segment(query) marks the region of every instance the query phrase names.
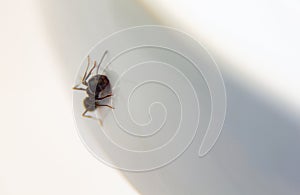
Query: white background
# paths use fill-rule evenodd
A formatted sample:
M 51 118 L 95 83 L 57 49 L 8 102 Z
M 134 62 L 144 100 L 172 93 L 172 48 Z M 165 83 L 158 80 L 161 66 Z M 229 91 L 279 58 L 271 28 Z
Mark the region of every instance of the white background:
M 299 31 L 300 6 L 297 0 L 277 1 L 225 1 L 184 1 L 142 1 L 144 7 L 138 5 L 136 1 L 37 1 L 31 0 L 25 1 L 17 0 L 7 1 L 1 0 L 0 7 L 1 34 L 0 38 L 1 76 L 0 168 L 0 194 L 6 195 L 13 194 L 138 194 L 118 172 L 97 161 L 82 145 L 76 132 L 72 114 L 71 88 L 78 66 L 89 50 L 96 42 L 115 31 L 130 26 L 156 23 L 153 17 L 165 24 L 180 27 L 198 38 L 220 55 L 230 62 L 228 67 L 223 67 L 241 82 L 262 93 L 285 108 L 286 112 L 294 117 L 298 117 L 300 105 L 299 74 L 300 62 L 299 58 L 300 44 Z

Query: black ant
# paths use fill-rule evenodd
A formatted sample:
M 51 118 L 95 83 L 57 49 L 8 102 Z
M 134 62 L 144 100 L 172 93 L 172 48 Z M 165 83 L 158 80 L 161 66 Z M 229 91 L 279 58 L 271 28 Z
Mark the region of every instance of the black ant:
M 95 60 L 92 68 L 88 71 L 90 64 L 90 56 L 88 56 L 88 64 L 85 72 L 80 84 L 74 86 L 73 89 L 75 90 L 79 90 L 86 91 L 86 92 L 88 96 L 83 100 L 83 104 L 85 108 L 85 110 L 82 114 L 83 117 L 92 118 L 94 118 L 92 116 L 88 115 L 86 115 L 87 112 L 91 112 L 96 110 L 97 107 L 105 106 L 110 108 L 113 109 L 113 107 L 109 105 L 103 104 L 101 104 L 98 102 L 113 95 L 111 93 L 107 95 L 101 97 L 102 93 L 103 93 L 104 89 L 110 85 L 109 79 L 104 75 L 99 74 L 99 68 L 104 58 L 108 52 L 109 51 L 105 51 L 98 65 L 98 68 Z M 97 67 L 96 75 L 93 76 L 89 79 L 93 71 L 96 67 Z M 85 88 L 80 88 L 77 86 L 81 85 L 81 84 L 87 87 Z

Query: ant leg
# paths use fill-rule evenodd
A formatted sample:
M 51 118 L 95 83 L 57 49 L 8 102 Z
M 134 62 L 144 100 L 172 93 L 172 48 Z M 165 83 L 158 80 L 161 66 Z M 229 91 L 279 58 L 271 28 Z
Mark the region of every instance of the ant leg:
M 102 100 L 109 97 L 113 96 L 113 94 L 108 94 L 108 95 L 98 98 L 95 99 L 97 100 Z
M 83 117 L 92 118 L 94 118 L 92 116 L 88 115 L 85 114 L 89 111 L 87 110 L 85 110 L 82 114 Z
M 88 65 L 85 72 L 83 77 L 82 80 L 82 84 L 87 85 L 87 80 L 90 76 L 92 72 L 96 67 L 97 66 L 97 62 L 95 61 L 94 60 L 94 65 L 88 73 L 87 72 L 90 65 L 90 56 L 88 56 Z M 108 52 L 107 50 L 106 50 L 103 55 L 98 65 L 97 72 L 98 73 L 100 65 L 102 62 L 104 58 Z
M 109 105 L 100 104 L 96 103 L 96 106 L 104 106 L 108 107 L 112 109 L 113 109 L 115 108 Z
M 85 84 L 86 82 L 85 83 L 86 80 L 87 72 L 90 65 L 90 57 L 88 54 L 88 64 L 85 71 L 84 75 L 82 79 L 82 83 Z
M 88 115 L 85 114 L 89 111 L 87 110 L 85 110 L 82 114 L 83 117 L 94 119 L 99 121 L 99 123 L 102 127 L 103 123 L 101 119 L 98 119 L 92 116 Z
M 97 71 L 97 75 L 98 74 L 100 66 L 103 61 L 104 57 L 107 55 L 108 51 L 106 50 L 102 56 L 102 57 L 98 65 L 97 69 L 96 73 Z
M 96 60 L 95 62 L 94 60 L 94 65 L 89 72 L 85 78 L 83 82 L 85 84 L 87 84 L 87 82 L 86 82 L 89 77 L 94 69 L 96 68 L 97 64 Z
M 103 126 L 103 123 L 101 119 L 98 119 L 100 126 Z
M 71 89 L 76 90 L 80 90 L 85 91 L 86 89 L 78 87 L 80 84 L 76 85 Z
M 88 64 L 85 71 L 83 78 L 81 79 L 81 83 L 74 86 L 73 89 L 76 90 L 86 90 L 82 88 L 78 88 L 79 85 L 82 84 L 86 86 L 87 86 L 86 79 L 87 72 L 90 65 L 90 57 L 88 54 Z
M 87 89 L 81 88 L 73 87 L 73 90 L 80 90 L 85 91 Z

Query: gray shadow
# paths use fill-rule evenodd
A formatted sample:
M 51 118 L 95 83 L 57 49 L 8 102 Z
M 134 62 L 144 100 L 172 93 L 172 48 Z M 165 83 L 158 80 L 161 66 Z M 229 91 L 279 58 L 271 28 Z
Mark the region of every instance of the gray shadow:
M 128 179 L 143 194 L 187 194 L 196 195 L 200 192 L 206 194 L 280 194 L 291 194 L 295 195 L 300 193 L 300 128 L 299 121 L 294 121 L 287 117 L 284 112 L 271 105 L 268 101 L 260 98 L 253 93 L 247 91 L 241 86 L 234 82 L 229 78 L 225 77 L 228 99 L 228 109 L 227 116 L 222 133 L 219 139 L 211 152 L 203 158 L 196 157 L 201 141 L 201 137 L 199 134 L 190 147 L 181 157 L 171 164 L 156 171 L 141 173 L 125 173 Z M 155 189 L 149 193 L 148 189 Z

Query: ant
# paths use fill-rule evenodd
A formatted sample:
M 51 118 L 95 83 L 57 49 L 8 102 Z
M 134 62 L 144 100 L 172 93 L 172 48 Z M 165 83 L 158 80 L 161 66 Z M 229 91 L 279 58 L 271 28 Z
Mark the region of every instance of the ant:
M 107 55 L 108 51 L 106 50 L 103 55 L 98 65 L 98 68 L 95 60 L 92 68 L 88 71 L 90 64 L 90 56 L 88 56 L 88 64 L 83 77 L 80 84 L 75 85 L 72 90 L 79 90 L 86 91 L 86 92 L 88 96 L 83 100 L 83 104 L 86 110 L 82 113 L 82 117 L 93 118 L 92 116 L 88 115 L 85 114 L 88 112 L 96 111 L 97 107 L 105 106 L 114 109 L 111 105 L 101 104 L 98 102 L 113 95 L 111 93 L 107 95 L 101 97 L 101 96 L 103 92 L 110 84 L 109 79 L 104 75 L 99 74 L 99 68 L 105 56 Z M 89 79 L 93 71 L 93 70 L 97 67 L 97 68 L 96 73 L 96 74 Z M 81 84 L 87 87 L 85 88 L 81 88 L 77 86 L 81 85 Z

